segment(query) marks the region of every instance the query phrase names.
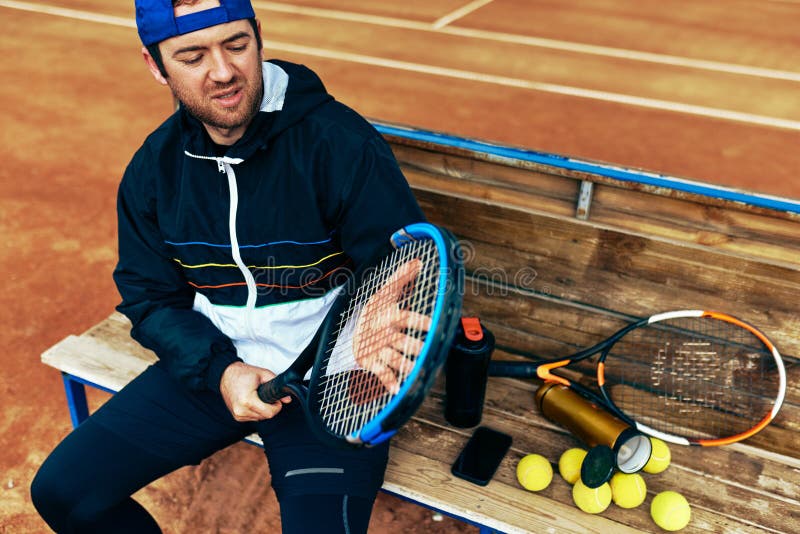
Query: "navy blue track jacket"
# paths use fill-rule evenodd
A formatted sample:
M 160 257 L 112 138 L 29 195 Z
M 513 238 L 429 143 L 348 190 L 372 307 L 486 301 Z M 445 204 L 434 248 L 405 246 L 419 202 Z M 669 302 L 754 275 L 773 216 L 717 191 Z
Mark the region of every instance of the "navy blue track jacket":
M 119 261 L 113 275 L 123 300 L 117 308 L 132 320 L 132 336 L 164 361 L 170 373 L 190 388 L 218 390 L 223 369 L 238 360 L 279 372 L 287 368 L 309 342 L 328 310 L 345 273 L 369 259 L 398 227 L 425 220 L 386 142 L 366 120 L 331 97 L 315 74 L 303 66 L 273 60 L 263 63 L 264 97 L 259 111 L 241 139 L 219 158 L 201 123 L 185 111 L 178 110 L 147 138 L 126 169 L 118 193 Z

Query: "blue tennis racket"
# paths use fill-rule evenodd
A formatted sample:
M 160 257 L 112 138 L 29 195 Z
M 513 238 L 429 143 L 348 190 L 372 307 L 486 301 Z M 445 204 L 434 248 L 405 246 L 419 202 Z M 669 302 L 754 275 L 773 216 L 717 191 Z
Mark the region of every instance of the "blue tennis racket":
M 343 286 L 331 309 L 309 345 L 286 371 L 259 387 L 258 395 L 264 402 L 271 403 L 289 394 L 301 403 L 311 428 L 320 439 L 334 445 L 357 447 L 376 445 L 389 439 L 415 412 L 426 396 L 446 358 L 460 317 L 463 282 L 463 269 L 457 242 L 448 231 L 426 222 L 405 226 L 391 236 L 392 250 L 361 269 Z M 302 379 L 311 368 L 310 382 L 306 385 Z

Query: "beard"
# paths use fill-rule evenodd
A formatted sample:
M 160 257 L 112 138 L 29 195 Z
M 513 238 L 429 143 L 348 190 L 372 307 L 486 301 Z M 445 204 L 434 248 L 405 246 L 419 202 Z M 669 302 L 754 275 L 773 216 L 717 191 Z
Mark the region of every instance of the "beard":
M 168 79 L 169 86 L 174 96 L 189 113 L 206 125 L 218 129 L 232 129 L 247 126 L 259 110 L 263 96 L 263 84 L 260 77 L 254 81 L 247 81 L 242 85 L 241 78 L 237 77 L 225 84 L 214 84 L 204 89 L 204 94 L 200 95 Z M 240 85 L 243 98 L 236 106 L 228 108 L 223 107 L 218 104 L 208 94 L 222 94 L 228 89 L 235 88 Z

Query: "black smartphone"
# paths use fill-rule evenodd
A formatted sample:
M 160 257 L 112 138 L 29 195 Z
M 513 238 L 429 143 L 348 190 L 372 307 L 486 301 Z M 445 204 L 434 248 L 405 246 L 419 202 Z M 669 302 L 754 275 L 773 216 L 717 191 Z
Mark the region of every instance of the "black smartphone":
M 451 472 L 456 476 L 482 486 L 486 486 L 493 476 L 500 463 L 510 447 L 512 440 L 511 436 L 487 427 L 481 426 L 476 429 L 452 466 Z

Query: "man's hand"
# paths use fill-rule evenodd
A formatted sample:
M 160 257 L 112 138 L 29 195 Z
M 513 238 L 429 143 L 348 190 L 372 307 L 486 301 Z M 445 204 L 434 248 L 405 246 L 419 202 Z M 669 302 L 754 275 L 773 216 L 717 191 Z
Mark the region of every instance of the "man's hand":
M 287 396 L 271 404 L 264 403 L 257 395 L 257 389 L 260 384 L 267 382 L 277 375 L 267 369 L 249 365 L 242 362 L 235 362 L 227 367 L 221 376 L 220 391 L 227 407 L 236 421 L 242 422 L 259 421 L 272 418 L 281 411 L 282 405 L 291 401 L 291 397 Z
M 401 308 L 401 303 L 413 290 L 412 286 L 422 267 L 422 262 L 417 259 L 411 259 L 397 269 L 381 288 L 372 295 L 366 303 L 357 321 L 353 338 L 353 351 L 356 362 L 364 369 L 374 374 L 386 390 L 395 394 L 400 387 L 399 377 L 404 377 L 413 368 L 414 360 L 421 350 L 423 344 L 420 340 L 405 333 L 410 329 L 421 331 L 429 331 L 431 324 L 431 317 Z

